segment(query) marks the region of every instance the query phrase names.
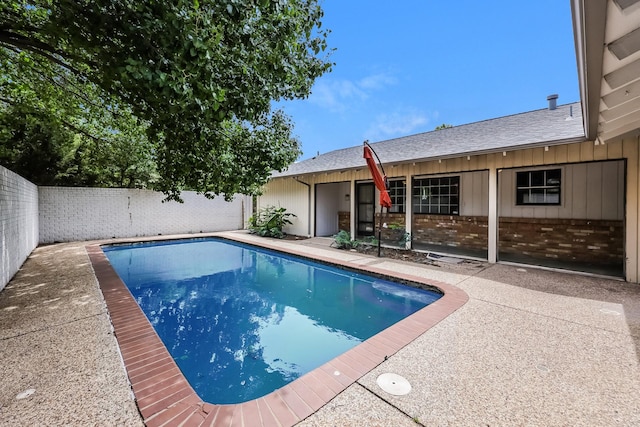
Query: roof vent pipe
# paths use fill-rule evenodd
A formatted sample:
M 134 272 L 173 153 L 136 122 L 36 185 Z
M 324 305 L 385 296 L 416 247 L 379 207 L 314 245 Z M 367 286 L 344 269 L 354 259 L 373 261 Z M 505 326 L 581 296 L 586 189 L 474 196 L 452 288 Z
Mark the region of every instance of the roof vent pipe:
M 555 110 L 557 106 L 556 102 L 558 98 L 558 94 L 552 94 L 547 97 L 548 103 L 549 101 L 548 109 L 551 110 Z

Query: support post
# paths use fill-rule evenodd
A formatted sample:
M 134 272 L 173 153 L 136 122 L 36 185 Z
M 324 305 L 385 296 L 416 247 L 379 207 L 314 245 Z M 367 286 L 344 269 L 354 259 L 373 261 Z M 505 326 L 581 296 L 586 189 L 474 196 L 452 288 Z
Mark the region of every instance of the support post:
M 381 238 L 382 220 L 383 208 L 381 205 L 380 210 L 380 214 L 378 228 L 377 256 L 380 257 L 381 255 Z
M 488 216 L 488 263 L 497 263 L 498 229 L 498 175 L 496 167 L 491 163 L 489 170 L 489 180 L 488 205 L 489 209 Z

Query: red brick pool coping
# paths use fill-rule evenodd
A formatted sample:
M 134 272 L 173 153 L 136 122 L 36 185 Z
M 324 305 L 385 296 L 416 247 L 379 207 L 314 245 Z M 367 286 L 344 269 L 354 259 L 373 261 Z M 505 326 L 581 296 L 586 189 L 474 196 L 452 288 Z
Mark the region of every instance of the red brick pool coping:
M 98 244 L 85 246 L 104 297 L 121 353 L 139 410 L 147 426 L 181 425 L 188 426 L 291 426 L 311 415 L 360 378 L 466 303 L 469 297 L 463 290 L 447 284 L 420 277 L 321 256 L 313 256 L 313 259 L 365 272 L 370 272 L 439 288 L 444 294 L 440 299 L 388 328 L 289 384 L 259 399 L 232 405 L 220 405 L 204 402 L 191 387 L 129 291 L 111 266 Z M 309 258 L 308 254 L 264 242 L 247 241 L 241 238 L 232 239 L 270 249 Z

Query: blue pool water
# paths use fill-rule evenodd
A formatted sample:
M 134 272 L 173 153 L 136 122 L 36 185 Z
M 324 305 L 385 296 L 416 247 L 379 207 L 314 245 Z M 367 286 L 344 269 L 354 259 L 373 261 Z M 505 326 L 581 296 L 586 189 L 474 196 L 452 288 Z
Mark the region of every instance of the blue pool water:
M 216 404 L 239 403 L 266 395 L 321 365 L 398 321 L 440 298 L 440 293 L 413 288 L 377 278 L 246 245 L 219 239 L 195 239 L 182 241 L 145 243 L 104 247 L 105 254 L 146 315 L 187 379 L 203 400 Z

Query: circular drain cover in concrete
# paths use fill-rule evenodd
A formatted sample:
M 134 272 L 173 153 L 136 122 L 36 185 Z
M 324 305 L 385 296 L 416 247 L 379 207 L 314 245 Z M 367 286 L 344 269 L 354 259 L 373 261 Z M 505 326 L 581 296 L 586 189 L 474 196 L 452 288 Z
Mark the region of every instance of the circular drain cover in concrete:
M 377 378 L 376 382 L 381 389 L 390 394 L 398 396 L 404 395 L 408 394 L 411 390 L 411 386 L 409 382 L 403 377 L 399 375 L 392 373 L 384 373 Z

